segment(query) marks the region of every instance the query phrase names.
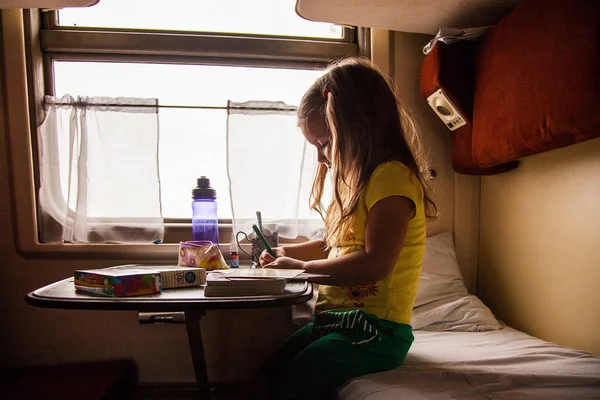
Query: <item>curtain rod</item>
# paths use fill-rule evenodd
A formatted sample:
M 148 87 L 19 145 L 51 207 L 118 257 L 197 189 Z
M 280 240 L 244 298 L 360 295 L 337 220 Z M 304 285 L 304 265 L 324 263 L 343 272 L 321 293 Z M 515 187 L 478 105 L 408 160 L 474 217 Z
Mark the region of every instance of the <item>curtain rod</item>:
M 45 105 L 72 106 L 77 107 L 120 107 L 143 108 L 157 108 L 180 109 L 203 109 L 226 110 L 246 110 L 269 111 L 297 111 L 297 107 L 279 108 L 274 107 L 270 108 L 252 107 L 237 107 L 217 106 L 183 105 L 175 105 L 129 104 L 118 104 L 100 103 L 94 104 L 78 102 L 67 103 L 53 102 L 45 102 Z

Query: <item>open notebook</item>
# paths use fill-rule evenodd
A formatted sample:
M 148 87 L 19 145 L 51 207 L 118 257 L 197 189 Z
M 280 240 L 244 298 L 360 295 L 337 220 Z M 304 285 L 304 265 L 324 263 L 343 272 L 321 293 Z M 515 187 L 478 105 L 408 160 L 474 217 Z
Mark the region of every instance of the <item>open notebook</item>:
M 241 268 L 239 269 L 220 270 L 210 272 L 207 277 L 204 293 L 206 297 L 229 296 L 249 296 L 272 295 L 283 294 L 287 280 L 306 280 L 312 277 L 323 277 L 328 275 L 312 274 L 307 274 L 302 270 L 259 268 Z

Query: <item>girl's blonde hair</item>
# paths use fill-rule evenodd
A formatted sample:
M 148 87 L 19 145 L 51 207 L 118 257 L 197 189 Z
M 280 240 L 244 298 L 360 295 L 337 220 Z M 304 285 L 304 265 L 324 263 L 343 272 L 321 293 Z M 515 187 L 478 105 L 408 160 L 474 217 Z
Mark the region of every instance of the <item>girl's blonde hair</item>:
M 333 199 L 326 211 L 321 202 L 328 167 L 319 164 L 311 192 L 310 207 L 322 216 L 326 226 L 325 239 L 330 246 L 340 244 L 350 225 L 352 215 L 359 205 L 360 196 L 365 190 L 372 173 L 381 164 L 387 161 L 400 161 L 410 169 L 423 187 L 426 218 L 435 219 L 438 214 L 429 183 L 430 173 L 427 160 L 421 148 L 416 125 L 411 115 L 401 104 L 395 94 L 392 82 L 368 60 L 361 58 L 347 58 L 331 65 L 323 76 L 316 80 L 302 98 L 298 111 L 299 126 L 306 127 L 309 118 L 321 118 L 327 128 L 330 144 L 330 156 L 333 187 Z

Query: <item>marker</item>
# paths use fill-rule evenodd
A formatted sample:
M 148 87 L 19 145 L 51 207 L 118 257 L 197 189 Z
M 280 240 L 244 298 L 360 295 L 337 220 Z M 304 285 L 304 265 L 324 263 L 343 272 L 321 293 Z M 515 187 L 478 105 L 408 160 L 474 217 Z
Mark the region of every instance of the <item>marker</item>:
M 265 248 L 268 253 L 275 258 L 276 258 L 275 252 L 273 250 L 268 243 L 266 239 L 262 233 L 258 228 L 256 224 L 252 224 L 252 228 L 259 239 Z
M 259 229 L 262 233 L 263 228 L 262 225 L 262 218 L 261 213 L 260 211 L 256 211 L 256 213 L 258 224 Z

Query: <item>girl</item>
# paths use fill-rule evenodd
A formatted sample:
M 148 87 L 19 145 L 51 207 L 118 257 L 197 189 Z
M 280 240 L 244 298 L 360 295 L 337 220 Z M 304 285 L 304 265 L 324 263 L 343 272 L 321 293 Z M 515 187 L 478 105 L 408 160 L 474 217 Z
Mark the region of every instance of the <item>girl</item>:
M 413 123 L 400 107 L 391 85 L 369 61 L 352 57 L 333 65 L 311 86 L 302 99 L 298 112 L 299 127 L 308 142 L 316 147 L 320 164 L 312 188 L 311 207 L 321 214 L 326 226 L 324 239 L 275 248 L 277 259 L 263 251 L 260 262 L 263 267 L 301 269 L 307 272 L 329 275 L 314 281 L 320 284 L 315 320 L 292 335 L 261 371 L 266 376 L 270 397 L 276 399 L 306 399 L 327 398 L 348 379 L 365 374 L 389 370 L 402 364 L 413 340 L 410 322 L 424 253 L 426 217 L 436 217 L 437 213 L 427 182 L 429 174 L 417 144 Z M 332 177 L 334 198 L 325 211 L 321 203 L 324 183 L 329 170 Z

